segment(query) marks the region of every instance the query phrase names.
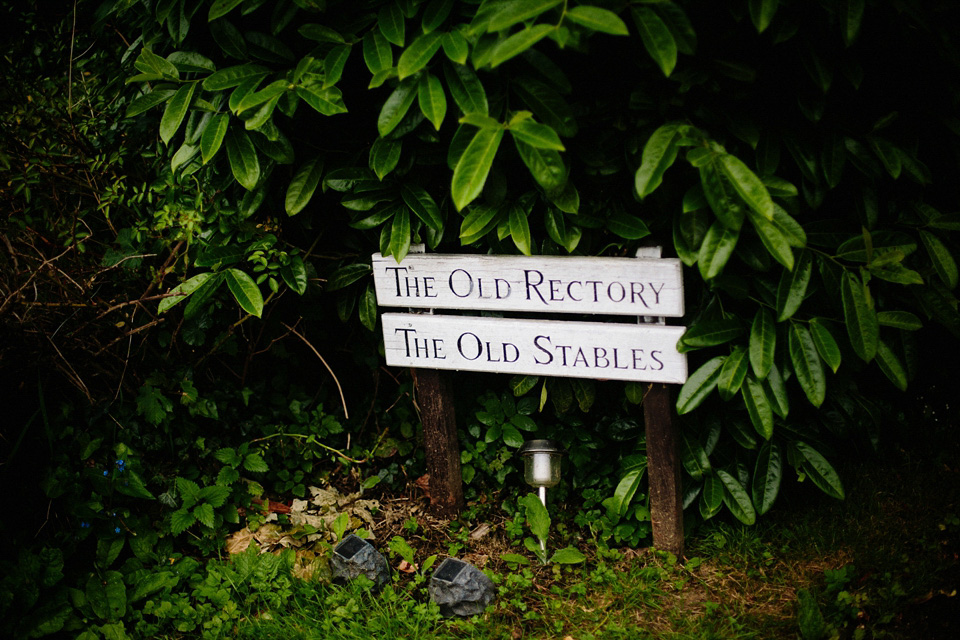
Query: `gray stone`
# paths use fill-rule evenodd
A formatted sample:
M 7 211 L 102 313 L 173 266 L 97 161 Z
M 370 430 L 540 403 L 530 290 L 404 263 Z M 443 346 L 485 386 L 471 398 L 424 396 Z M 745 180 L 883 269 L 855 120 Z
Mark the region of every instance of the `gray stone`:
M 443 615 L 466 617 L 482 613 L 489 604 L 493 602 L 496 595 L 496 588 L 492 580 L 474 566 L 454 558 L 446 558 L 434 573 L 428 586 L 430 598 L 439 605 Z
M 389 566 L 384 556 L 377 551 L 372 545 L 353 534 L 349 534 L 335 548 L 332 554 L 330 564 L 334 581 L 345 583 L 351 581 L 360 575 L 364 575 L 374 583 L 374 590 L 378 590 L 391 580 L 391 574 Z

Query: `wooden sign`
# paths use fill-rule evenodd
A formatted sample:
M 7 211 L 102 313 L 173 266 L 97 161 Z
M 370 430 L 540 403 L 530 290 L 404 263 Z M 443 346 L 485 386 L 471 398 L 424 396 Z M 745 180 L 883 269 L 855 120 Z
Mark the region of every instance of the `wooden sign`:
M 479 371 L 530 375 L 676 383 L 684 383 L 687 378 L 686 356 L 677 352 L 676 345 L 685 328 L 652 324 L 608 323 L 392 313 L 384 313 L 382 317 L 387 365 L 421 368 Z
M 410 253 L 399 265 L 392 257 L 375 254 L 372 261 L 378 305 L 389 307 L 558 313 L 605 314 L 632 316 L 681 317 L 684 313 L 681 267 L 680 260 L 670 259 L 534 256 L 444 255 Z

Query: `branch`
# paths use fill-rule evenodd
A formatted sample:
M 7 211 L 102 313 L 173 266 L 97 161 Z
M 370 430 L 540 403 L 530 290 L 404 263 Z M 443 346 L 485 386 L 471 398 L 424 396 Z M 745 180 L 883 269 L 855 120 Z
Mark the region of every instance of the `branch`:
M 293 328 L 285 323 L 282 323 L 287 329 L 303 341 L 313 352 L 320 360 L 333 378 L 335 382 L 339 392 L 346 419 L 349 419 L 348 411 L 344 395 L 339 381 L 331 368 L 314 346 L 302 335 Z

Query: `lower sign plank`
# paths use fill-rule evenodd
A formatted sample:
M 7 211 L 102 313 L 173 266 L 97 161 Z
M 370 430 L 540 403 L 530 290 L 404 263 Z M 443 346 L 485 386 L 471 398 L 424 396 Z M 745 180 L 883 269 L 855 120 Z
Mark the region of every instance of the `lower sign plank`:
M 662 325 L 559 321 L 389 313 L 382 315 L 387 365 L 436 369 L 483 371 L 500 373 L 672 383 L 684 383 L 687 378 L 686 356 L 677 352 L 676 344 L 686 328 Z

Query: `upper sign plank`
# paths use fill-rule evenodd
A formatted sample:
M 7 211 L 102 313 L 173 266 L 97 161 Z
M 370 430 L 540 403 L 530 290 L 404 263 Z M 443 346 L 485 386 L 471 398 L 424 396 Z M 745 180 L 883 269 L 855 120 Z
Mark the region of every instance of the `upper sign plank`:
M 641 316 L 679 317 L 684 315 L 681 262 L 675 259 L 615 258 L 555 256 L 514 256 L 410 254 L 399 264 L 391 257 L 373 254 L 373 267 L 378 305 L 391 307 L 597 314 Z

